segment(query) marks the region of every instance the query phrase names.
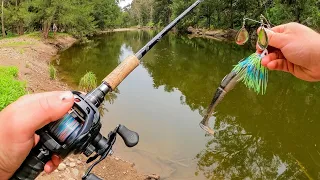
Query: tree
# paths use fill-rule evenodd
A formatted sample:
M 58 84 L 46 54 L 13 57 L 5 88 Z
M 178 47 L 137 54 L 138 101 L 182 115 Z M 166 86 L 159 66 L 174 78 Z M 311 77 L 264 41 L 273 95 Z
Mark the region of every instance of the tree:
M 320 30 L 320 2 L 316 0 L 265 0 L 261 1 L 249 0 L 206 0 L 201 3 L 198 8 L 194 9 L 182 22 L 178 24 L 179 29 L 185 30 L 188 26 L 206 27 L 208 28 L 212 26 L 214 28 L 226 29 L 230 28 L 239 29 L 242 24 L 242 20 L 244 16 L 258 20 L 261 14 L 265 15 L 273 24 L 277 25 L 288 22 L 295 21 Z M 153 24 L 158 24 L 159 26 L 163 26 L 169 23 L 172 19 L 176 17 L 195 1 L 193 0 L 155 0 L 149 7 L 149 0 L 133 0 L 131 7 L 129 10 L 133 18 L 133 23 L 143 25 L 148 16 L 147 13 L 151 15 Z M 255 31 L 257 24 L 249 23 L 248 25 L 250 30 Z M 144 7 L 143 4 L 148 4 L 148 7 Z M 153 11 L 147 10 L 150 6 Z
M 1 5 L 1 12 L 2 10 L 1 16 L 2 30 L 2 36 L 5 37 L 6 36 L 4 24 L 4 0 L 2 0 Z
M 9 0 L 5 2 L 6 7 L 3 14 L 6 14 L 6 24 L 2 23 L 4 27 L 13 32 L 17 32 L 17 34 L 21 35 L 26 31 L 33 32 L 31 31 L 40 30 L 44 38 L 47 38 L 53 23 L 57 24 L 59 30 L 69 33 L 78 38 L 82 38 L 93 34 L 98 30 L 102 30 L 106 28 L 114 28 L 120 26 L 122 23 L 122 13 L 120 9 L 117 5 L 118 2 L 113 0 L 88 0 L 90 1 L 82 0 Z

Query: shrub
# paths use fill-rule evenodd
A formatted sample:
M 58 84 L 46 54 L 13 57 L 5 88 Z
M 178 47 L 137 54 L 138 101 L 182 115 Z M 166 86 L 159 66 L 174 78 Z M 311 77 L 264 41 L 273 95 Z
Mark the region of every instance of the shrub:
M 0 67 L 0 111 L 13 102 L 19 98 L 27 93 L 25 89 L 26 85 L 26 84 L 27 83 L 16 80 L 16 78 L 18 74 L 18 68 L 14 67 Z
M 51 63 L 49 66 L 49 72 L 50 78 L 53 79 L 51 80 L 56 79 L 57 70 L 56 69 Z
M 97 85 L 97 79 L 94 73 L 92 72 L 87 72 L 81 79 L 79 83 L 79 88 L 84 91 L 90 91 L 96 87 Z

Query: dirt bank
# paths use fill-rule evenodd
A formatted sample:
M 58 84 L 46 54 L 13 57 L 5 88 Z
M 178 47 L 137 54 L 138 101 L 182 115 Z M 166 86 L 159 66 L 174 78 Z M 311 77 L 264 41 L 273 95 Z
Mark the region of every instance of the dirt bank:
M 77 40 L 67 35 L 59 35 L 54 38 L 47 40 L 43 40 L 37 36 L 25 35 L 19 37 L 0 40 L 0 66 L 15 66 L 19 68 L 19 79 L 27 82 L 27 89 L 29 93 L 33 93 L 58 90 L 69 90 L 68 85 L 60 81 L 59 80 L 59 71 L 58 74 L 58 79 L 54 80 L 50 80 L 48 69 L 50 61 L 58 52 L 60 50 L 66 49 L 76 42 Z M 109 157 L 98 165 L 93 172 L 97 175 L 104 179 L 113 180 L 140 180 L 151 179 L 134 169 L 134 164 L 129 162 L 124 161 L 117 157 Z M 77 179 L 81 179 L 81 177 L 88 166 L 85 162 L 87 158 L 83 155 L 74 155 L 69 158 L 64 160 L 59 169 L 49 175 L 44 173 L 40 175 L 37 179 L 42 180 L 47 179 L 56 180 L 64 179 L 68 180 Z
M 232 29 L 224 30 L 219 29 L 215 30 L 211 30 L 198 28 L 194 28 L 190 26 L 189 28 L 188 26 L 187 32 L 192 35 L 190 36 L 197 37 L 201 37 L 206 38 L 213 39 L 221 41 L 230 41 L 234 40 L 237 33 L 237 31 Z
M 52 57 L 57 54 L 59 50 L 70 47 L 76 40 L 69 36 L 64 35 L 62 36 L 58 36 L 54 39 L 45 40 L 45 41 L 35 36 L 26 35 L 24 36 L 0 40 L 0 52 L 1 56 L 0 61 L 0 65 L 5 66 L 15 66 L 19 68 L 19 79 L 27 82 L 27 89 L 29 93 L 33 93 L 47 91 L 60 90 L 64 90 L 68 89 L 68 86 L 58 80 L 51 80 L 49 76 L 48 66 Z
M 93 173 L 102 179 L 107 180 L 144 180 L 148 179 L 148 176 L 145 176 L 137 171 L 134 167 L 134 163 L 131 163 L 123 160 L 118 157 L 109 156 L 109 157 L 100 163 L 93 169 Z M 72 155 L 64 160 L 60 165 L 57 170 L 50 174 L 42 173 L 36 180 L 59 180 L 63 179 L 70 180 L 77 180 L 81 179 L 84 173 L 89 166 L 86 162 L 87 158 L 83 155 Z
M 104 33 L 113 32 L 118 32 L 131 31 L 135 31 L 144 30 L 142 31 L 149 30 L 154 30 L 157 28 L 153 27 L 142 26 L 139 26 L 135 27 L 125 28 L 121 28 L 111 29 L 98 32 L 102 34 Z

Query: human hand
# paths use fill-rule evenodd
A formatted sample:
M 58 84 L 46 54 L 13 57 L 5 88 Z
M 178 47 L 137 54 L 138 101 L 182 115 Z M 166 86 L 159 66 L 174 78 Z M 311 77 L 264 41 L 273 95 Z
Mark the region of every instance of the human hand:
M 49 92 L 45 93 L 23 96 L 15 102 L 11 104 L 0 112 L 0 175 L 1 179 L 9 179 L 15 172 L 17 170 L 28 155 L 31 150 L 39 141 L 40 137 L 34 132 L 47 124 L 60 118 L 70 110 L 74 102 L 74 98 L 72 92 Z M 53 155 L 51 160 L 47 162 L 44 168 L 45 172 L 49 173 L 55 170 L 61 161 L 60 157 Z
M 308 81 L 320 81 L 320 34 L 305 26 L 297 23 L 289 23 L 272 28 L 272 30 L 266 30 L 268 35 L 269 41 L 269 55 L 268 55 L 262 59 L 262 65 L 266 67 L 271 70 L 277 70 L 291 73 L 298 78 Z

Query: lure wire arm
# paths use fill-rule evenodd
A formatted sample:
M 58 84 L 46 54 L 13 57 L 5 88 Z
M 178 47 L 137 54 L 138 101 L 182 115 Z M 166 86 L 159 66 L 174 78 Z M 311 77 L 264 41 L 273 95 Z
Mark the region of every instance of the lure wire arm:
M 266 24 L 250 18 L 243 18 L 244 23 L 247 19 L 248 20 L 259 24 L 264 25 L 268 27 L 270 26 L 270 24 Z
M 260 17 L 261 20 L 259 21 L 249 18 L 245 17 L 243 19 L 243 28 L 245 25 L 245 21 L 247 20 L 260 24 L 261 26 L 265 26 L 269 29 L 271 29 L 271 27 L 275 26 L 271 24 L 266 17 L 261 14 Z

